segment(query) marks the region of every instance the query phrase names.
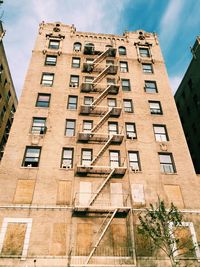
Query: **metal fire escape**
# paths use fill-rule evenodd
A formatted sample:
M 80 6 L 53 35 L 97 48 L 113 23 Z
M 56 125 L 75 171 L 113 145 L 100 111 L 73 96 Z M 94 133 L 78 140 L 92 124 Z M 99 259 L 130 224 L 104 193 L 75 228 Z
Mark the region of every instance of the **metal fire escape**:
M 112 94 L 117 95 L 119 90 L 119 85 L 113 84 L 108 85 L 103 88 L 101 82 L 104 77 L 109 74 L 116 75 L 118 70 L 118 66 L 111 64 L 102 67 L 103 60 L 109 57 L 115 57 L 117 49 L 110 47 L 105 51 L 101 53 L 96 53 L 93 47 L 85 46 L 84 50 L 84 54 L 97 54 L 97 56 L 92 62 L 83 64 L 83 72 L 91 73 L 97 73 L 97 75 L 91 83 L 83 83 L 81 86 L 81 92 L 88 93 L 94 93 L 98 94 L 97 96 L 90 105 L 80 105 L 80 115 L 96 116 L 100 117 L 96 124 L 92 127 L 90 131 L 79 131 L 77 138 L 79 142 L 98 143 L 103 145 L 99 151 L 87 165 L 81 164 L 83 163 L 77 165 L 76 172 L 78 175 L 85 176 L 94 174 L 103 175 L 105 176 L 99 185 L 95 193 L 90 195 L 87 202 L 82 205 L 79 200 L 81 193 L 77 193 L 74 200 L 74 212 L 94 212 L 107 213 L 107 215 L 103 221 L 94 239 L 91 250 L 84 263 L 83 266 L 88 266 L 89 263 L 97 248 L 114 218 L 117 213 L 128 213 L 130 209 L 129 201 L 127 195 L 122 196 L 123 200 L 121 206 L 114 206 L 110 203 L 108 203 L 104 200 L 99 204 L 98 200 L 100 197 L 103 189 L 111 178 L 123 177 L 126 171 L 126 166 L 120 162 L 118 166 L 111 166 L 111 164 L 102 164 L 98 165 L 99 160 L 110 144 L 120 145 L 122 142 L 124 137 L 123 132 L 119 133 L 105 134 L 107 133 L 101 133 L 101 126 L 111 117 L 120 117 L 122 107 L 117 106 L 111 107 L 101 105 L 102 100 L 108 95 Z

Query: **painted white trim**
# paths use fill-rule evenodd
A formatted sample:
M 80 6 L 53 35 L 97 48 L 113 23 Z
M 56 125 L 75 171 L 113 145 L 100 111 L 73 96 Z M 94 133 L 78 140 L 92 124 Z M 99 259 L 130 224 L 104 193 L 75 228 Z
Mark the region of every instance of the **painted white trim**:
M 186 227 L 188 227 L 190 231 L 192 240 L 193 243 L 195 248 L 195 252 L 198 262 L 200 262 L 200 251 L 199 246 L 198 244 L 195 230 L 194 225 L 192 222 L 182 222 L 180 226 L 181 228 L 181 226 Z M 178 251 L 176 250 L 174 254 L 175 257 L 178 256 Z M 170 229 L 174 228 L 173 227 L 173 223 L 170 223 Z M 177 249 L 177 247 L 175 243 L 174 245 L 174 249 Z
M 4 218 L 1 230 L 0 237 L 0 254 L 2 251 L 3 245 L 7 229 L 9 223 L 26 223 L 27 225 L 25 235 L 23 248 L 21 257 L 24 258 L 27 256 L 29 243 L 31 230 L 32 226 L 32 218 Z

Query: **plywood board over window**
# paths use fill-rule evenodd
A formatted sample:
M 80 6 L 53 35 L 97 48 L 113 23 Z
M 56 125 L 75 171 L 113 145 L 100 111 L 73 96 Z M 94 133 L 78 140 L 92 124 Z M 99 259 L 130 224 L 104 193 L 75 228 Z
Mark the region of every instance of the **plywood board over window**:
M 53 226 L 52 242 L 51 247 L 51 254 L 55 256 L 61 256 L 66 255 L 66 233 L 67 229 L 66 224 L 62 223 L 54 223 Z
M 4 255 L 22 255 L 26 230 L 27 224 L 19 223 L 9 223 L 7 227 L 6 235 L 5 236 L 1 254 L 2 253 Z
M 13 202 L 17 204 L 31 204 L 32 202 L 33 194 L 35 186 L 35 180 L 21 179 L 19 179 L 17 183 L 16 189 Z
M 57 197 L 57 201 L 56 204 L 59 205 L 69 205 L 71 200 L 71 181 L 67 181 L 61 180 L 62 181 L 58 181 Z
M 179 185 L 164 185 L 164 189 L 168 198 L 168 200 L 170 203 L 173 202 L 173 204 L 179 208 L 184 208 L 184 204 L 182 196 L 181 190 Z
M 81 223 L 77 224 L 77 232 L 76 251 L 76 255 L 82 256 L 87 255 L 89 255 L 90 251 L 91 251 L 92 237 L 93 236 L 92 225 L 91 223 Z

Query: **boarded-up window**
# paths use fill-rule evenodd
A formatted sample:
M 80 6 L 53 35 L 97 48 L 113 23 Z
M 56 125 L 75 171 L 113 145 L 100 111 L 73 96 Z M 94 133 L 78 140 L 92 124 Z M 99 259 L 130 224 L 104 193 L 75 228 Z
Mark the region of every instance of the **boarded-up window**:
M 132 184 L 131 187 L 133 202 L 138 203 L 145 204 L 144 191 L 144 189 L 143 184 Z
M 135 231 L 135 239 L 136 251 L 136 255 L 138 256 L 142 256 L 151 257 L 153 254 L 153 248 L 150 238 L 148 236 L 144 236 L 144 235 L 138 233 L 137 228 L 136 226 Z
M 54 223 L 53 226 L 52 244 L 51 247 L 51 254 L 55 256 L 59 256 L 66 255 L 66 224 L 62 223 Z
M 122 184 L 120 183 L 112 183 L 110 184 L 111 198 L 111 205 L 114 206 L 118 206 L 116 207 L 123 206 L 123 197 Z
M 27 180 L 18 180 L 15 194 L 13 202 L 19 204 L 31 204 L 33 196 L 34 189 L 35 185 L 35 180 L 29 180 L 25 179 Z
M 70 204 L 71 196 L 71 181 L 58 181 L 57 199 L 56 205 L 57 204 L 58 205 L 68 205 Z
M 164 185 L 164 188 L 168 198 L 168 200 L 170 203 L 173 202 L 173 204 L 179 208 L 183 208 L 184 206 L 181 190 L 179 186 L 177 185 Z
M 175 231 L 175 236 L 178 240 L 177 245 L 176 245 L 178 250 L 177 253 L 177 255 L 180 255 L 180 257 L 194 257 L 195 255 L 195 249 L 191 234 L 189 227 L 185 226 L 179 226 Z
M 21 223 L 9 223 L 7 227 L 7 229 L 4 240 L 2 249 L 1 254 L 6 255 L 22 255 L 22 254 L 24 243 L 25 236 L 26 232 L 27 224 Z
M 125 224 L 112 224 L 111 227 L 113 241 L 114 253 L 115 256 L 129 256 L 128 240 L 127 235 L 127 228 Z
M 88 223 L 79 223 L 77 226 L 77 234 L 76 251 L 76 255 L 89 255 L 89 254 L 91 250 L 91 246 L 93 233 L 92 228 L 92 224 Z
M 91 198 L 91 194 L 92 190 L 91 182 L 80 182 L 80 186 L 79 199 L 79 204 L 82 205 L 88 205 Z

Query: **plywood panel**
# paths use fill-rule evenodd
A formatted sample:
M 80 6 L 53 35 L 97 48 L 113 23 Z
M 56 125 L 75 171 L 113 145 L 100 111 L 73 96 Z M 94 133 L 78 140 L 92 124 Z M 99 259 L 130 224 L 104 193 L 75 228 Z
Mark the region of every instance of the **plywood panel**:
M 128 248 L 127 229 L 125 224 L 112 224 L 111 226 L 113 242 L 114 250 L 114 255 L 119 256 L 127 256 L 128 254 Z
M 179 255 L 180 253 L 182 257 L 193 257 L 195 256 L 194 245 L 192 239 L 191 233 L 189 227 L 180 226 L 182 227 L 178 227 L 175 232 L 175 237 L 180 240 L 179 241 L 177 245 L 178 253 Z
M 132 196 L 133 200 L 134 203 L 138 203 L 145 204 L 144 191 L 144 189 L 143 184 L 132 184 L 131 187 Z
M 179 208 L 183 208 L 184 206 L 181 190 L 179 186 L 180 185 L 164 185 L 164 188 L 168 198 L 169 202 L 173 202 L 173 204 Z
M 70 204 L 71 196 L 71 181 L 58 181 L 57 199 L 57 205 L 68 205 Z
M 62 223 L 54 223 L 53 226 L 52 242 L 51 247 L 51 255 L 56 256 L 61 256 L 66 255 L 66 231 L 67 229 L 66 224 Z
M 114 206 L 118 206 L 116 207 L 123 206 L 123 197 L 122 184 L 120 183 L 112 183 L 110 184 L 111 198 L 111 205 Z
M 80 187 L 79 202 L 80 205 L 88 205 L 89 202 L 91 198 L 92 187 L 91 182 L 80 182 Z
M 7 229 L 3 244 L 2 253 L 4 255 L 22 255 L 23 245 L 24 245 L 24 241 L 26 230 L 27 224 L 19 223 L 9 223 Z
M 76 255 L 87 255 L 90 253 L 92 240 L 93 233 L 92 228 L 92 224 L 90 223 L 81 223 L 77 224 L 77 235 L 76 248 Z
M 23 180 L 18 180 L 15 194 L 13 202 L 19 204 L 31 204 L 32 202 L 33 195 L 35 184 L 35 180 L 29 180 L 25 179 Z

